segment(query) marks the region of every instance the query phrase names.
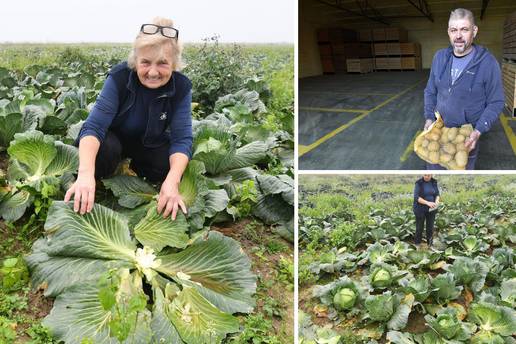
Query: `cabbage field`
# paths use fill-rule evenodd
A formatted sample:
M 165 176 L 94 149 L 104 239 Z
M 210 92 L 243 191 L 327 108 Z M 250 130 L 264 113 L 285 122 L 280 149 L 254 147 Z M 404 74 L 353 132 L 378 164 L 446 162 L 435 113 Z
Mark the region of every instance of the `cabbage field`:
M 273 343 L 293 342 L 293 209 L 294 197 L 293 144 L 293 47 L 285 45 L 239 46 L 221 45 L 213 38 L 200 45 L 185 47 L 183 72 L 193 83 L 194 153 L 180 184 L 180 192 L 188 208 L 188 214 L 179 214 L 176 220 L 164 219 L 156 213 L 156 198 L 160 188 L 136 176 L 125 163 L 114 176 L 97 182 L 96 203 L 92 212 L 83 216 L 73 213 L 72 205 L 63 202 L 64 193 L 74 180 L 78 166 L 78 151 L 72 144 L 97 97 L 110 67 L 126 58 L 130 47 L 101 45 L 53 46 L 7 45 L 0 47 L 0 343 Z
M 299 266 L 299 330 L 301 344 L 344 343 L 447 344 L 471 343 L 476 344 L 515 343 L 516 327 L 516 272 L 514 247 L 516 242 L 516 176 L 437 175 L 442 203 L 436 216 L 436 229 L 433 246 L 429 247 L 424 243 L 417 247 L 413 244 L 416 220 L 412 210 L 414 182 L 421 176 L 380 175 L 372 176 L 304 176 L 300 177 L 299 216 L 300 255 Z

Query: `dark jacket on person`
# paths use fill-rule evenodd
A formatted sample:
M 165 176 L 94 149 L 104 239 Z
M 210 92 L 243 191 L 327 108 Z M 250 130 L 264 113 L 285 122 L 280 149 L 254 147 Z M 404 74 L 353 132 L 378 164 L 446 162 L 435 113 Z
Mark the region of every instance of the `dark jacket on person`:
M 429 182 L 425 182 L 423 178 L 421 178 L 415 182 L 414 194 L 413 211 L 416 216 L 424 216 L 425 213 L 429 211 L 429 206 L 418 203 L 418 198 L 420 197 L 426 200 L 426 201 L 435 202 L 436 197 L 440 195 L 438 186 L 437 181 L 433 177 Z
M 133 143 L 134 137 L 125 137 L 124 128 L 131 128 L 131 121 L 142 120 L 141 116 L 148 115 L 145 130 L 138 125 L 142 133 L 138 138 L 144 147 L 153 148 L 166 144 L 170 144 L 169 155 L 179 152 L 191 157 L 193 137 L 192 132 L 191 103 L 191 82 L 187 77 L 179 72 L 174 71 L 168 83 L 157 90 L 158 96 L 143 100 L 149 108 L 137 109 L 137 103 L 136 96 L 139 87 L 144 87 L 140 83 L 136 72 L 128 67 L 127 62 L 123 62 L 113 67 L 109 72 L 102 90 L 93 108 L 80 131 L 79 138 L 89 135 L 93 135 L 102 143 L 108 130 L 112 131 L 120 137 L 121 141 L 128 140 Z M 148 92 L 140 94 L 153 94 Z
M 496 121 L 503 110 L 504 104 L 504 94 L 499 63 L 493 55 L 485 48 L 474 44 L 476 52 L 473 58 L 452 86 L 451 74 L 453 50 L 451 46 L 445 49 L 439 50 L 434 56 L 428 82 L 424 92 L 424 115 L 426 119 L 435 120 L 434 112 L 438 111 L 442 117 L 446 127 L 458 127 L 468 123 L 472 124 L 474 128 L 483 133 L 487 132 Z

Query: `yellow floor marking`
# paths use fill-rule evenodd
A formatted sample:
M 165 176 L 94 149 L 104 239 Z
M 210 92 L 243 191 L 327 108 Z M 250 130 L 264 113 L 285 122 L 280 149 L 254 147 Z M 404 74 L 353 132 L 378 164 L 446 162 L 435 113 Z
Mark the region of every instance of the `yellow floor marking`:
M 309 151 L 308 146 L 303 145 L 299 144 L 298 145 L 298 151 L 300 155 L 302 155 Z
M 346 112 L 361 113 L 369 111 L 370 110 L 351 109 L 331 108 L 308 107 L 307 107 L 299 107 L 299 110 L 311 111 L 328 112 L 338 112 L 336 113 Z
M 382 107 L 411 90 L 417 86 L 422 82 L 427 80 L 426 78 L 417 82 L 401 92 L 391 97 L 379 104 L 373 108 L 364 112 L 352 120 L 320 138 L 306 147 L 303 151 L 299 150 L 299 157 L 314 149 L 329 139 L 333 137 L 357 122 L 364 118 L 372 112 L 377 110 Z
M 514 132 L 508 123 L 509 119 L 508 117 L 502 114 L 502 116 L 500 116 L 500 120 L 505 133 L 515 155 L 516 155 L 516 136 Z
M 336 94 L 363 95 L 367 96 L 372 95 L 387 96 L 391 96 L 396 94 L 394 93 L 359 93 L 355 92 L 337 91 L 322 91 L 304 90 L 300 90 L 300 93 L 304 93 L 323 94 Z
M 401 162 L 405 162 L 414 150 L 414 147 L 413 147 L 415 140 L 417 137 L 422 131 L 420 130 L 418 130 L 410 142 L 400 159 Z

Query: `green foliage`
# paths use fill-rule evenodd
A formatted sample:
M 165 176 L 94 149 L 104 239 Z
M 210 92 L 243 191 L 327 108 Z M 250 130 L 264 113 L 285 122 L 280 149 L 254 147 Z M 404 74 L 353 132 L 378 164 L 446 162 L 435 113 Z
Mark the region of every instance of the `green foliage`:
M 237 344 L 246 344 L 250 343 L 255 344 L 281 344 L 281 341 L 275 336 L 269 335 L 269 330 L 272 326 L 272 322 L 268 319 L 264 318 L 262 314 L 257 314 L 255 315 L 251 315 L 245 319 L 243 332 L 236 337 L 230 339 L 230 343 Z
M 343 195 L 322 193 L 321 194 L 309 196 L 307 200 L 309 202 L 307 206 L 304 206 L 299 209 L 299 214 L 302 216 L 310 217 L 318 219 L 328 219 L 332 217 L 347 220 L 351 220 L 353 216 L 350 211 L 352 203 L 347 196 Z
M 30 344 L 57 344 L 57 342 L 53 339 L 51 334 L 48 329 L 40 324 L 32 324 L 26 331 L 26 333 L 30 336 L 31 340 L 27 343 Z
M 11 258 L 3 259 L 2 266 L 0 269 L 0 277 L 2 280 L 2 289 L 7 292 L 11 291 L 15 291 L 20 289 L 28 283 L 29 277 L 29 273 L 26 265 L 22 257 L 15 257 Z
M 0 342 L 3 343 L 12 343 L 16 337 L 16 333 L 15 329 L 16 327 L 16 323 L 12 321 L 11 321 L 7 318 L 0 316 Z
M 199 47 L 194 47 L 192 53 L 187 55 L 186 60 L 187 64 L 183 72 L 191 79 L 193 92 L 193 101 L 199 103 L 204 112 L 210 113 L 213 108 L 215 103 L 220 96 L 235 92 L 244 84 L 245 79 L 250 76 L 251 72 L 247 66 L 242 63 L 245 59 L 242 50 L 237 44 L 230 47 L 223 46 L 218 43 L 218 36 L 206 38 L 203 45 Z
M 237 188 L 235 197 L 231 199 L 228 208 L 231 209 L 231 214 L 236 218 L 243 218 L 248 216 L 251 214 L 253 206 L 257 203 L 257 197 L 258 193 L 255 185 L 254 180 L 245 180 Z
M 329 238 L 330 244 L 334 247 L 347 247 L 353 249 L 357 244 L 358 238 L 361 234 L 357 227 L 354 223 L 350 222 L 339 222 L 335 227 L 329 234 Z

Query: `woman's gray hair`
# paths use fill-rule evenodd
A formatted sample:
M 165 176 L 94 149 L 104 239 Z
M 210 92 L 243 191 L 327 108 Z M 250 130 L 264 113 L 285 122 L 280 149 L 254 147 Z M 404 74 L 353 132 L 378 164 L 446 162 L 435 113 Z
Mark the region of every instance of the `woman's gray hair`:
M 143 48 L 152 47 L 157 49 L 169 44 L 172 48 L 172 56 L 168 56 L 171 58 L 172 69 L 175 71 L 179 71 L 182 67 L 182 61 L 181 57 L 182 51 L 182 45 L 178 40 L 163 36 L 160 32 L 153 34 L 146 34 L 139 32 L 133 43 L 133 45 L 128 57 L 128 66 L 134 70 L 136 66 L 138 51 Z M 161 17 L 156 17 L 149 23 L 161 26 L 169 26 L 173 27 L 173 20 Z
M 451 12 L 449 20 L 450 21 L 453 19 L 468 19 L 473 26 L 476 26 L 475 21 L 473 13 L 470 10 L 462 8 L 457 8 Z

